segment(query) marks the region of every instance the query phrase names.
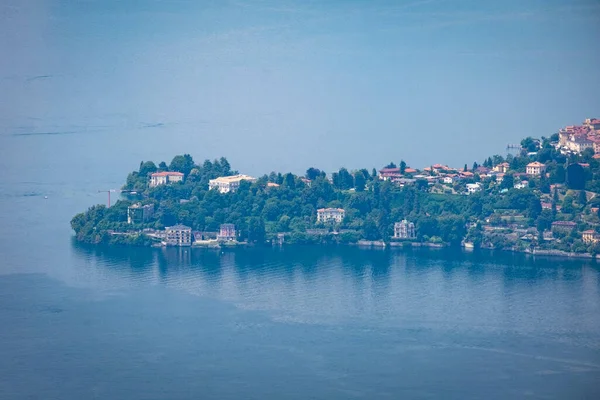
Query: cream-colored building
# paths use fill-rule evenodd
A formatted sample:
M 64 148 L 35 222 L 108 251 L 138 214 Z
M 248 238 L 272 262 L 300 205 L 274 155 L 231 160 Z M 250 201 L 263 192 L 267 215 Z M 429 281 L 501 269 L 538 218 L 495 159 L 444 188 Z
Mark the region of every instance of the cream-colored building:
M 173 226 L 165 228 L 166 234 L 166 244 L 172 246 L 190 246 L 192 239 L 192 231 L 190 227 L 180 224 Z
M 253 183 L 257 179 L 250 176 L 244 175 L 235 175 L 233 176 L 219 177 L 215 179 L 211 179 L 209 182 L 209 189 L 218 189 L 220 193 L 224 193 L 233 192 L 239 187 L 241 181 L 245 180 Z
M 570 141 L 567 143 L 567 147 L 571 150 L 577 153 L 580 153 L 589 148 L 593 148 L 594 144 L 592 141 L 586 138 L 582 137 L 572 137 Z
M 534 176 L 538 176 L 542 174 L 546 170 L 546 166 L 545 165 L 541 163 L 536 161 L 531 163 L 526 166 L 526 173 L 529 175 Z
M 582 233 L 582 240 L 586 243 L 595 243 L 599 241 L 600 237 L 600 236 L 596 231 L 592 230 L 587 230 L 583 232 Z
M 502 173 L 506 173 L 510 169 L 510 165 L 508 162 L 504 162 L 497 165 L 493 168 L 494 171 Z
M 317 210 L 317 222 L 322 223 L 332 222 L 341 223 L 345 216 L 345 210 L 340 208 L 323 208 Z
M 166 171 L 164 172 L 159 172 L 151 174 L 150 187 L 155 187 L 160 185 L 165 184 L 176 182 L 180 182 L 183 180 L 184 174 L 179 172 L 174 172 Z

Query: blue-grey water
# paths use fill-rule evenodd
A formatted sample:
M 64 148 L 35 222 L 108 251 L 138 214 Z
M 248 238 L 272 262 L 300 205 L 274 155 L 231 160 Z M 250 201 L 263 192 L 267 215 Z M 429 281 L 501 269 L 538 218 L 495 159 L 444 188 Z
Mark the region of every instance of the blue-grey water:
M 117 142 L 86 139 L 93 152 L 68 145 L 79 141 L 60 136 L 2 136 L 4 146 L 24 153 L 6 165 L 0 185 L 0 399 L 349 399 L 399 398 L 496 399 L 591 399 L 600 396 L 600 267 L 589 260 L 533 259 L 520 255 L 441 251 L 363 250 L 355 248 L 319 248 L 253 249 L 222 252 L 198 250 L 87 247 L 73 242 L 68 220 L 75 213 L 106 199 L 97 189 L 116 187 L 136 162 L 122 157 L 108 163 L 102 159 Z

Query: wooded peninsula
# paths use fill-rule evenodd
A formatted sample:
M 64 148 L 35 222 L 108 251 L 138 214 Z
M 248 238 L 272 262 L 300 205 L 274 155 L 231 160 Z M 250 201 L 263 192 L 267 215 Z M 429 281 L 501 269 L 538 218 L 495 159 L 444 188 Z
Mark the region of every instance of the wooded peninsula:
M 382 168 L 350 170 L 343 168 L 329 175 L 316 168 L 310 167 L 304 176 L 275 172 L 256 178 L 238 174 L 224 158 L 197 164 L 189 154 L 175 156 L 170 163 L 141 162 L 139 169 L 129 173 L 118 201 L 111 206 L 96 205 L 73 217 L 71 224 L 80 242 L 144 246 L 192 245 L 341 244 L 420 246 L 458 246 L 523 251 L 532 253 L 595 256 L 600 250 L 599 218 L 600 198 L 600 162 L 592 146 L 579 151 L 565 147 L 558 133 L 548 137 L 523 139 L 516 154 L 505 156 L 496 155 L 459 169 L 437 164 L 419 170 L 411 168 L 403 161 L 390 163 Z

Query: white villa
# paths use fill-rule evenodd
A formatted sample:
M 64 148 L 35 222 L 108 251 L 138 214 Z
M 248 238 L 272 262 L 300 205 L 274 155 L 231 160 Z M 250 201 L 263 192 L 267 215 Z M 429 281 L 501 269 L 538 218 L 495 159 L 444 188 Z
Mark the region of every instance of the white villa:
M 408 222 L 406 219 L 400 222 L 396 222 L 394 225 L 394 234 L 393 238 L 398 239 L 415 239 L 416 235 L 415 226 L 413 222 Z
M 334 221 L 332 222 L 341 223 L 345 216 L 345 210 L 340 208 L 323 208 L 317 210 L 317 222 L 324 223 Z
M 239 187 L 241 181 L 245 180 L 253 182 L 257 179 L 250 176 L 244 175 L 235 175 L 231 176 L 219 177 L 215 179 L 211 179 L 209 182 L 209 189 L 218 189 L 220 193 L 224 193 L 233 192 Z
M 150 187 L 155 187 L 164 184 L 176 182 L 180 182 L 183 180 L 184 174 L 179 172 L 172 172 L 167 171 L 163 172 L 157 172 L 151 174 Z

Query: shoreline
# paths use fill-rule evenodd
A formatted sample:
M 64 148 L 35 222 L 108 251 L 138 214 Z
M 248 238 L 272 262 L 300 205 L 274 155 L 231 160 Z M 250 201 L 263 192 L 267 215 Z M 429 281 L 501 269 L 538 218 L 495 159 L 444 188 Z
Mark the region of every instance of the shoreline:
M 139 246 L 123 244 L 104 245 L 87 243 L 79 241 L 73 237 L 76 243 L 88 245 L 93 247 L 98 246 L 139 248 L 168 249 L 184 249 L 229 250 L 255 248 L 316 247 L 352 247 L 364 249 L 371 249 L 386 250 L 390 249 L 399 250 L 417 250 L 421 249 L 430 250 L 454 250 L 467 254 L 479 251 L 491 253 L 498 251 L 505 253 L 522 254 L 530 257 L 559 258 L 573 260 L 575 259 L 596 261 L 599 257 L 590 253 L 581 253 L 567 252 L 559 250 L 533 250 L 527 249 L 523 250 L 511 249 L 478 248 L 463 246 L 454 247 L 444 243 L 427 243 L 403 241 L 397 242 L 385 242 L 380 240 L 374 241 L 362 240 L 352 243 L 286 243 L 282 244 L 272 243 L 267 243 L 260 245 L 244 242 L 208 242 L 186 246 L 167 246 L 162 244 L 156 243 L 150 246 Z

